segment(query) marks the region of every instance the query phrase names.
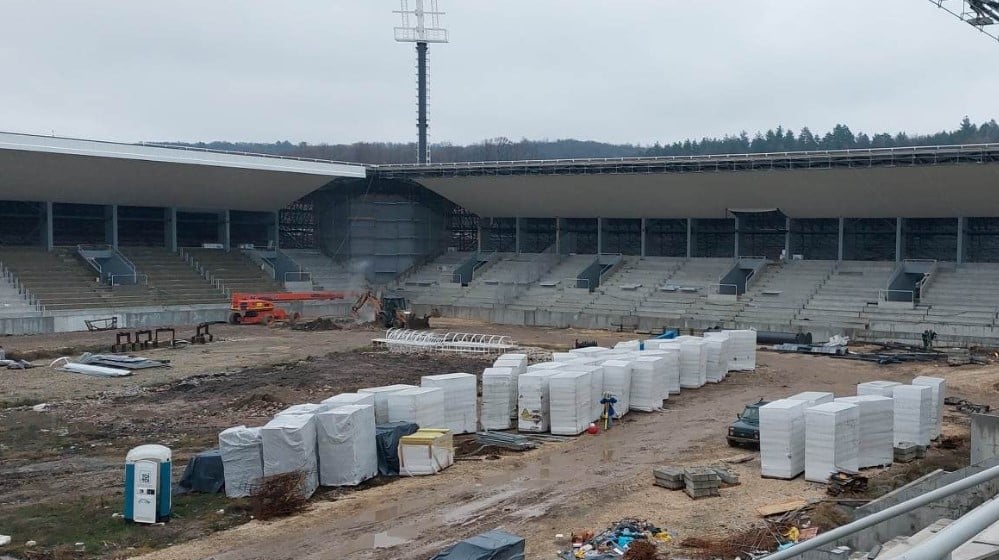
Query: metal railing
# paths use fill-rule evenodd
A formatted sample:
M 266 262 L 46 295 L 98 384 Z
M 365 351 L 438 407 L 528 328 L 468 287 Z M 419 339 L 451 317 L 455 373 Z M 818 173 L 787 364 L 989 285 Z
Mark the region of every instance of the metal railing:
M 715 291 L 716 294 L 721 295 L 733 295 L 738 297 L 739 293 L 739 287 L 737 284 L 725 283 L 710 284 L 708 287 Z M 731 292 L 723 291 L 723 288 L 727 288 L 731 289 Z
M 128 284 L 139 285 L 139 278 L 143 279 L 141 285 L 148 285 L 148 276 L 145 274 L 139 274 L 134 272 L 132 273 L 113 273 L 108 275 L 108 281 L 111 286 L 121 285 L 125 284 L 117 282 L 117 278 L 128 278 L 133 280 Z
M 387 345 L 390 351 L 397 352 L 431 352 L 454 353 L 487 354 L 496 354 L 506 352 L 518 346 L 508 336 L 488 334 L 451 332 L 441 333 L 403 329 L 388 329 L 384 338 L 375 340 Z
M 30 306 L 40 313 L 45 313 L 45 308 L 38 298 L 32 294 L 28 288 L 23 285 L 18 277 L 0 260 L 0 274 L 17 292 L 26 302 Z
M 311 272 L 303 270 L 298 271 L 290 271 L 284 273 L 284 282 L 311 282 L 312 280 Z
M 221 278 L 217 278 L 190 253 L 183 248 L 179 248 L 180 257 L 193 268 L 202 278 L 206 280 L 217 290 L 227 297 L 232 294 Z

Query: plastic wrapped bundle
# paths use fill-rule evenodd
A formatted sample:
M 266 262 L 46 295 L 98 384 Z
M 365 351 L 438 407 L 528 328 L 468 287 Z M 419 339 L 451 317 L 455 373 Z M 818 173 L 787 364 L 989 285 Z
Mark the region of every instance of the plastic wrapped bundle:
M 687 337 L 679 342 L 680 346 L 680 387 L 686 389 L 693 389 L 701 387 L 706 383 L 707 354 L 704 349 L 704 340 L 694 337 Z
M 637 340 L 633 340 L 629 341 L 622 341 L 615 344 L 614 350 L 620 350 L 637 351 L 641 350 L 643 345 L 641 341 Z
M 632 360 L 632 380 L 629 401 L 630 409 L 648 412 L 661 409 L 665 395 L 668 396 L 668 392 L 666 376 L 666 359 L 661 356 L 643 356 Z
M 576 435 L 585 431 L 591 421 L 592 408 L 590 404 L 591 392 L 591 373 L 582 371 L 565 371 L 549 377 L 550 405 L 550 430 L 552 434 L 561 435 Z
M 556 369 L 539 369 L 520 375 L 518 379 L 518 414 L 517 429 L 522 432 L 547 432 L 550 427 L 550 377 L 562 372 Z
M 330 409 L 346 405 L 375 405 L 375 399 L 373 394 L 369 393 L 342 393 L 323 400 L 321 404 L 326 405 Z
M 596 346 L 597 347 L 587 347 L 574 349 L 570 350 L 570 353 L 582 355 L 600 355 L 609 351 L 608 348 Z
M 793 479 L 805 471 L 805 402 L 787 399 L 781 399 L 767 404 L 759 408 L 760 448 L 761 472 L 762 476 L 784 479 Z
M 599 419 L 603 411 L 603 407 L 600 403 L 603 393 L 603 379 L 604 375 L 602 366 L 586 363 L 567 363 L 567 365 L 559 370 L 561 372 L 586 372 L 590 374 L 590 396 L 588 401 L 591 412 L 591 420 L 595 421 Z
M 668 400 L 670 394 L 674 394 L 679 392 L 679 350 L 675 349 L 657 350 L 649 350 L 639 353 L 638 358 L 644 358 L 655 357 L 661 360 L 657 363 L 659 379 L 658 385 L 661 390 L 661 400 L 664 401 Z M 675 381 L 673 378 L 675 374 Z
M 894 402 L 892 398 L 875 395 L 863 395 L 859 396 L 837 398 L 834 402 L 842 402 L 857 405 L 859 413 L 858 436 L 858 463 L 860 468 L 890 465 L 893 461 L 893 432 Z
M 354 486 L 377 475 L 378 471 L 376 428 L 373 405 L 345 405 L 316 414 L 317 442 L 320 484 L 324 486 Z
M 445 410 L 445 393 L 441 388 L 433 387 L 420 387 L 387 394 L 389 422 L 411 422 L 422 428 L 438 429 L 446 427 Z
M 278 415 L 260 429 L 263 461 L 263 472 L 264 476 L 296 472 L 302 472 L 305 476 L 301 490 L 303 497 L 311 497 L 319 485 L 317 450 L 317 436 L 315 415 Z
M 477 431 L 478 412 L 477 407 L 477 380 L 475 375 L 464 373 L 447 374 L 423 376 L 421 380 L 421 387 L 440 387 L 444 392 L 444 401 L 445 423 L 444 427 L 450 429 L 452 434 L 473 433 Z
M 834 402 L 834 394 L 830 392 L 809 391 L 803 392 L 787 397 L 787 399 L 804 401 L 806 404 L 806 408 L 822 404 L 830 403 Z
M 301 404 L 293 405 L 275 414 L 275 416 L 288 415 L 313 415 L 327 409 L 329 406 L 318 404 L 307 403 Z
M 932 393 L 932 398 L 931 407 L 934 412 L 934 421 L 931 432 L 931 438 L 935 439 L 940 436 L 942 427 L 942 422 L 944 407 L 944 400 L 946 396 L 946 380 L 936 377 L 919 376 L 913 379 L 912 384 L 931 387 Z
M 669 394 L 674 395 L 681 393 L 681 342 L 669 340 L 671 341 L 665 341 L 659 345 L 658 352 L 667 356 L 667 369 Z
M 723 380 L 727 374 L 727 335 L 721 336 L 724 333 L 705 333 L 704 344 L 707 354 L 706 381 L 710 383 L 717 383 Z
M 454 455 L 453 436 L 449 430 L 422 429 L 413 434 L 401 437 L 399 445 L 399 463 L 400 475 L 407 476 L 432 475 L 452 465 L 454 461 Z
M 528 364 L 528 356 L 524 354 L 507 353 L 499 356 L 494 364 L 494 367 L 513 367 L 523 372 L 526 368 Z M 498 364 L 503 361 L 502 365 Z
M 857 395 L 874 395 L 888 397 L 892 397 L 894 388 L 903 384 L 890 381 L 879 381 L 873 381 L 861 383 L 857 385 Z
M 517 412 L 516 385 L 518 376 L 513 373 L 514 369 L 510 367 L 491 367 L 484 370 L 482 377 L 482 400 L 480 412 L 480 422 L 484 430 L 505 430 L 511 428 L 511 418 L 515 417 Z
M 755 370 L 756 362 L 757 334 L 755 330 L 729 330 L 724 332 L 729 333 L 731 348 L 729 367 L 729 371 L 738 371 L 742 372 Z
M 630 409 L 630 401 L 632 378 L 632 365 L 630 361 L 620 360 L 610 360 L 603 362 L 604 374 L 603 389 L 605 393 L 610 393 L 618 400 L 614 407 L 617 417 L 621 417 L 628 413 Z
M 578 359 L 579 355 L 568 352 L 554 352 L 552 355 L 552 362 L 565 362 L 573 360 Z
M 859 469 L 858 458 L 859 410 L 856 405 L 843 402 L 830 402 L 805 409 L 806 426 L 805 479 L 812 482 L 827 483 L 830 475 L 842 470 L 855 472 Z
M 237 498 L 249 496 L 251 490 L 263 475 L 263 461 L 260 428 L 251 428 L 241 425 L 223 430 L 218 436 L 219 444 L 219 452 L 222 459 L 226 497 Z
M 896 446 L 902 442 L 909 442 L 924 446 L 928 446 L 932 438 L 932 431 L 936 412 L 932 407 L 932 387 L 920 385 L 900 385 L 893 388 L 894 410 L 894 427 L 893 442 Z
M 409 389 L 416 388 L 416 385 L 398 384 L 393 385 L 359 389 L 358 393 L 374 395 L 376 422 L 378 424 L 383 424 L 389 422 L 388 417 L 388 395 L 391 393 Z

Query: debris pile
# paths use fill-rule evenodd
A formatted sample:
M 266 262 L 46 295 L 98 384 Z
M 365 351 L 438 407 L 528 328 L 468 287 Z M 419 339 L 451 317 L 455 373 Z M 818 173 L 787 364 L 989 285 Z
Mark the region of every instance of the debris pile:
M 263 477 L 250 488 L 250 497 L 254 518 L 264 520 L 296 514 L 304 511 L 306 507 L 308 498 L 301 492 L 301 488 L 306 484 L 306 474 L 300 470 Z
M 587 529 L 575 529 L 571 535 L 571 549 L 558 551 L 558 558 L 565 560 L 589 559 L 598 560 L 607 560 L 619 558 L 650 559 L 657 559 L 657 543 L 669 543 L 673 540 L 666 530 L 644 520 L 630 519 L 623 519 L 600 533 Z

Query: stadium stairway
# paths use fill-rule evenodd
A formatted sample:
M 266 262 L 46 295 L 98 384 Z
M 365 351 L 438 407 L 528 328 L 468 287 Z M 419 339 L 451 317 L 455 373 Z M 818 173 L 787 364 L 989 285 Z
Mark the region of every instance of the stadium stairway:
M 0 318 L 36 316 L 42 312 L 33 304 L 29 300 L 18 288 L 15 283 L 15 278 L 11 272 L 0 275 Z M 0 264 L 0 271 L 4 270 L 1 262 Z
M 227 252 L 222 250 L 214 249 L 191 248 L 182 250 L 192 259 L 195 264 L 208 272 L 212 278 L 221 283 L 224 288 L 229 294 L 238 292 L 249 293 L 263 293 L 284 291 L 283 287 L 266 273 L 262 268 L 240 252 L 236 251 Z
M 835 266 L 834 261 L 788 261 L 783 263 L 772 263 L 740 298 L 741 305 L 733 318 L 734 323 L 742 326 L 765 325 L 769 326 L 780 325 L 789 327 L 808 301 L 819 291 L 821 285 L 829 279 Z
M 137 273 L 146 275 L 149 290 L 158 305 L 189 305 L 227 302 L 223 292 L 214 287 L 176 253 L 165 248 L 147 247 L 129 247 L 119 249 L 135 265 Z
M 868 319 L 865 314 L 869 307 L 877 304 L 879 291 L 885 287 L 897 264 L 892 262 L 842 261 L 835 266 L 828 279 L 819 286 L 816 292 L 805 304 L 803 308 L 791 322 L 791 326 L 807 328 L 814 324 L 847 329 L 865 329 L 868 325 Z
M 362 273 L 352 273 L 349 266 L 338 262 L 318 251 L 310 250 L 282 250 L 283 253 L 293 260 L 303 270 L 309 272 L 314 289 L 331 291 L 340 290 L 349 290 L 366 289 L 368 283 Z
M 594 255 L 572 255 L 567 257 L 540 278 L 538 282 L 531 285 L 516 298 L 508 307 L 512 309 L 529 311 L 540 309 L 562 312 L 578 312 L 596 298 L 587 287 L 578 288 L 576 279 L 582 271 L 595 262 L 598 257 Z

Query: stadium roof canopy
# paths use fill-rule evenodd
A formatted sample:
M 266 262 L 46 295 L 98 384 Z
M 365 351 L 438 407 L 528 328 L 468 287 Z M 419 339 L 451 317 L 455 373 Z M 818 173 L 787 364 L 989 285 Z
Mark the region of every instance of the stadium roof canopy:
M 367 171 L 361 165 L 332 162 L 148 145 L 127 144 L 0 132 L 0 199 L 67 203 L 173 207 L 188 209 L 224 209 L 254 211 L 275 211 L 339 177 L 364 178 Z
M 489 217 L 633 218 L 648 217 L 726 218 L 733 208 L 778 208 L 791 218 L 880 217 L 946 218 L 999 216 L 999 144 L 708 156 L 434 164 L 427 166 L 393 165 L 374 166 L 368 170 L 379 177 L 413 180 L 478 215 Z

